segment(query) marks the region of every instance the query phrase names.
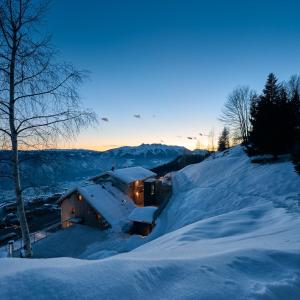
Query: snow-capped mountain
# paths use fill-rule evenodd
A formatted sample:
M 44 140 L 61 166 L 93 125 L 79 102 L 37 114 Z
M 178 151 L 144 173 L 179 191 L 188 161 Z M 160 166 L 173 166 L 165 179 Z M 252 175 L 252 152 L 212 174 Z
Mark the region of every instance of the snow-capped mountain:
M 164 157 L 168 158 L 171 157 L 176 157 L 183 154 L 190 154 L 192 151 L 180 146 L 171 146 L 160 144 L 142 144 L 136 147 L 132 146 L 126 146 L 114 149 L 109 150 L 102 153 L 102 157 L 116 157 L 121 158 L 125 157 L 130 158 L 135 157 L 133 158 L 141 157 L 146 158 L 159 157 L 163 158 Z

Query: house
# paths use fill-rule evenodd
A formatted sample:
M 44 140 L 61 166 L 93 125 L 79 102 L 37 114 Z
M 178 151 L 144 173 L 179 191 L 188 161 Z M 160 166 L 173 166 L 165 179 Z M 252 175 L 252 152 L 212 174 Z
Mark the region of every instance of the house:
M 110 182 L 134 201 L 135 205 L 140 207 L 144 206 L 144 181 L 150 179 L 154 179 L 157 175 L 153 172 L 149 170 L 139 166 L 135 167 L 132 167 L 113 170 L 103 173 L 98 176 L 94 177 L 92 180 L 97 183 L 105 181 L 110 181 Z
M 69 227 L 77 223 L 85 224 L 90 226 L 104 229 L 110 227 L 117 231 L 121 231 L 123 226 L 127 221 L 129 215 L 135 207 L 134 203 L 130 198 L 113 186 L 111 182 L 104 182 L 101 184 L 87 182 L 70 190 L 60 198 L 61 208 L 61 223 L 63 228 Z
M 121 231 L 128 230 L 128 225 L 132 225 L 131 233 L 146 235 L 150 233 L 155 222 L 154 218 L 159 214 L 161 210 L 156 210 L 158 206 L 163 207 L 166 205 L 166 201 L 169 197 L 171 192 L 171 188 L 170 184 L 161 179 L 157 179 L 155 173 L 142 167 L 132 167 L 108 171 L 100 174 L 92 178 L 88 181 L 72 189 L 60 198 L 61 208 L 61 223 L 63 228 L 69 227 L 77 223 L 85 224 L 90 226 L 104 229 L 110 227 L 116 231 Z
M 158 208 L 153 206 L 148 206 L 144 207 L 138 207 L 134 209 L 128 217 L 128 218 L 133 224 L 131 229 L 131 233 L 134 234 L 138 234 L 144 236 L 145 236 L 151 233 L 152 229 L 154 226 L 154 220 L 155 212 L 156 212 Z

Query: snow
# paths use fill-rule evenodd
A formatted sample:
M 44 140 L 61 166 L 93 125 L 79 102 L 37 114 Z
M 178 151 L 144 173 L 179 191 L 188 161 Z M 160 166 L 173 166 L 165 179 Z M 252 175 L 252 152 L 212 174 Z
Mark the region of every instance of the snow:
M 117 254 L 124 251 L 125 239 L 128 237 L 124 234 L 120 234 L 106 230 L 100 230 L 87 226 L 79 225 L 79 224 L 51 234 L 48 238 L 39 241 L 33 245 L 33 250 L 35 258 L 49 258 L 66 256 L 69 257 L 87 259 L 98 259 Z
M 127 168 L 117 169 L 113 171 L 109 171 L 106 173 L 113 177 L 118 179 L 123 182 L 127 184 L 129 184 L 135 181 L 140 180 L 144 180 L 153 177 L 157 176 L 156 175 L 155 173 L 140 166 L 135 166 L 137 167 L 131 167 Z
M 143 223 L 152 224 L 153 220 L 153 216 L 155 212 L 157 209 L 157 207 L 151 206 L 147 206 L 145 207 L 138 207 L 134 209 L 131 213 L 128 218 L 131 221 L 141 222 Z
M 157 221 L 157 225 L 149 236 L 143 239 L 135 236 L 125 241 L 128 250 L 139 244 L 143 245 L 129 252 L 94 260 L 64 258 L 44 259 L 0 259 L 0 299 L 138 299 L 190 299 L 219 300 L 237 299 L 278 300 L 300 300 L 300 214 L 300 177 L 293 171 L 293 165 L 289 162 L 259 165 L 253 164 L 240 147 L 235 147 L 229 151 L 221 153 L 200 163 L 173 174 L 174 194 Z M 114 254 L 118 251 L 108 247 L 106 252 L 95 246 L 89 249 L 91 256 L 98 257 Z M 18 289 L 14 286 L 17 281 Z
M 199 220 L 213 216 L 219 215 L 236 210 L 261 204 L 270 203 L 275 206 L 295 206 L 299 208 L 300 192 L 300 177 L 294 172 L 294 168 L 292 162 L 284 162 L 260 165 L 251 163 L 251 159 L 247 157 L 241 146 L 234 148 L 227 152 L 218 154 L 215 158 L 211 157 L 199 164 L 189 166 L 174 174 L 172 178 L 174 196 L 171 199 L 167 208 L 163 213 L 160 219 L 161 223 L 161 230 L 157 225 L 155 231 L 161 231 L 160 234 L 172 231 Z
M 98 212 L 99 212 L 112 227 L 115 231 L 121 231 L 123 226 L 126 222 L 129 215 L 135 207 L 132 200 L 128 196 L 121 192 L 116 188 L 112 186 L 111 182 L 107 182 L 100 184 L 96 184 L 87 182 L 80 185 L 70 190 L 64 195 L 62 196 L 61 201 L 67 197 L 71 194 L 76 191 L 81 194 L 88 203 Z

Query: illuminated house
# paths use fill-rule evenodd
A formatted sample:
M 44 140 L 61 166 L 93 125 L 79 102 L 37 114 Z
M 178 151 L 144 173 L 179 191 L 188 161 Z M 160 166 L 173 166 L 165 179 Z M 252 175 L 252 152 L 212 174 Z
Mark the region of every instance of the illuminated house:
M 111 228 L 116 231 L 125 231 L 133 234 L 148 235 L 155 224 L 155 220 L 167 203 L 171 193 L 171 185 L 165 178 L 157 179 L 155 173 L 142 167 L 132 167 L 108 171 L 92 178 L 88 181 L 72 189 L 60 198 L 61 208 L 61 223 L 63 228 L 69 227 L 77 223 L 79 223 L 103 229 L 107 228 Z
M 120 190 L 133 200 L 136 206 L 144 206 L 144 181 L 155 178 L 157 175 L 153 172 L 149 170 L 139 166 L 136 167 L 132 167 L 113 170 L 106 172 L 95 177 L 93 179 L 94 182 L 99 183 L 103 181 L 109 181 Z

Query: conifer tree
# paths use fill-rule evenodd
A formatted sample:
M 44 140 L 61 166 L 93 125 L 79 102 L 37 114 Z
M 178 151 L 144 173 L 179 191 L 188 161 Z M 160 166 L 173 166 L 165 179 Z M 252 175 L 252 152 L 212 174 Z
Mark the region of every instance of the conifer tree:
M 299 137 L 298 131 L 300 127 L 299 119 L 300 109 L 300 98 L 298 89 L 294 89 L 292 92 L 282 85 L 277 83 L 277 79 L 272 72 L 268 77 L 265 87 L 261 96 L 254 101 L 251 106 L 251 116 L 250 121 L 252 125 L 252 129 L 250 133 L 250 143 L 252 147 L 251 149 L 257 154 L 269 153 L 274 155 L 275 158 L 278 154 L 290 153 L 297 148 Z
M 227 149 L 228 147 L 229 149 L 229 130 L 225 127 L 224 127 L 222 132 L 219 138 L 218 143 L 218 151 L 223 151 Z
M 280 86 L 277 82 L 276 76 L 272 73 L 270 73 L 267 79 L 267 81 L 264 89 L 262 95 L 257 98 L 253 101 L 251 105 L 250 116 L 250 120 L 252 127 L 249 140 L 256 154 L 265 153 L 270 153 L 277 157 L 279 151 L 278 146 L 282 137 L 281 135 L 281 131 L 278 131 L 278 122 L 280 122 L 278 113 L 277 105 L 279 102 L 281 90 Z

